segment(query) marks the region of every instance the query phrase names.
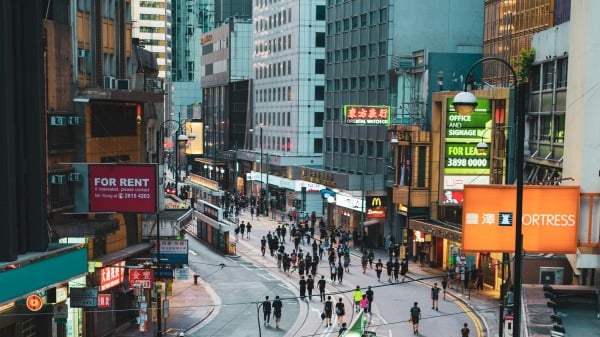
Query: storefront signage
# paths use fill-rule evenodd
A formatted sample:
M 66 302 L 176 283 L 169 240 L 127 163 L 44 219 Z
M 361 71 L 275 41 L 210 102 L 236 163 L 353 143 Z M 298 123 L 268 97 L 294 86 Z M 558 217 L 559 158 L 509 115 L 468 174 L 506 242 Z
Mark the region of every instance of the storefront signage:
M 26 299 L 26 304 L 27 308 L 31 311 L 39 311 L 43 306 L 43 302 L 42 298 L 38 295 L 36 294 L 32 294 L 34 295 L 29 295 Z
M 390 125 L 390 106 L 374 106 L 352 105 L 344 105 L 344 118 L 345 124 L 356 125 Z
M 161 262 L 171 264 L 188 264 L 188 240 L 160 240 L 160 254 Z M 152 255 L 158 253 L 154 246 L 151 250 Z
M 189 178 L 190 182 L 206 187 L 213 190 L 219 190 L 219 186 L 218 182 L 198 175 L 196 174 L 190 173 Z
M 446 106 L 448 110 L 446 115 L 445 136 L 445 155 L 444 174 L 453 175 L 457 174 L 474 175 L 489 175 L 490 171 L 490 155 L 488 151 L 482 153 L 477 150 L 477 144 L 481 142 L 487 143 L 490 148 L 492 130 L 493 124 L 491 110 L 491 101 L 488 99 L 477 99 L 477 107 L 474 113 L 470 115 L 459 115 L 454 109 L 452 103 L 454 98 L 448 98 Z
M 98 303 L 97 307 L 100 308 L 111 308 L 111 294 L 98 294 Z
M 580 187 L 576 186 L 545 186 L 525 185 L 523 189 L 523 205 L 522 220 L 523 250 L 528 253 L 575 253 L 577 248 L 577 231 L 579 220 Z M 515 228 L 516 187 L 512 185 L 465 185 L 464 190 L 464 197 L 462 226 L 463 230 L 462 241 L 463 250 L 468 251 L 514 252 Z
M 124 279 L 125 261 L 121 261 L 116 263 L 111 266 L 100 268 L 100 282 L 99 291 L 104 291 L 118 285 L 122 284 Z
M 98 295 L 98 288 L 70 288 L 70 306 L 79 308 L 90 307 L 97 307 Z
M 367 206 L 366 217 L 367 219 L 380 218 L 386 218 L 386 207 L 385 209 L 386 202 L 386 196 L 366 196 L 366 202 Z
M 89 208 L 91 212 L 128 212 L 155 213 L 157 205 L 156 198 L 157 166 L 154 164 L 134 164 L 124 165 L 90 164 L 88 168 L 89 174 Z
M 149 289 L 154 281 L 154 273 L 152 269 L 129 269 L 129 284 L 132 286 L 139 286 L 143 288 Z

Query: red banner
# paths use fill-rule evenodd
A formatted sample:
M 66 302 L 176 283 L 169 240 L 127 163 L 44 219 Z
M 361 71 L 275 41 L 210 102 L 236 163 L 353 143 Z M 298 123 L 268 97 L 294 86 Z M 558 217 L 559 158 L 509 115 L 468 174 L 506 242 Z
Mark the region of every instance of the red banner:
M 103 291 L 111 288 L 118 285 L 122 284 L 124 279 L 125 261 L 121 261 L 108 267 L 104 267 L 100 269 L 100 282 L 99 291 Z
M 144 288 L 151 288 L 154 281 L 154 271 L 151 269 L 129 269 L 129 283 L 131 286 L 138 285 Z

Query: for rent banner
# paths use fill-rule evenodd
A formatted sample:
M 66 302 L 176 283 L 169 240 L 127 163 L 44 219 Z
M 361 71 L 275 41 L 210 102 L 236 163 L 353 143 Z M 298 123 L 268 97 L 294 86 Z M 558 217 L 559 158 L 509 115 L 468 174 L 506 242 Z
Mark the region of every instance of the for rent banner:
M 157 211 L 156 187 L 157 177 L 155 164 L 127 164 L 123 165 L 101 164 L 89 165 L 89 191 L 90 211 L 95 212 L 120 212 L 153 213 Z

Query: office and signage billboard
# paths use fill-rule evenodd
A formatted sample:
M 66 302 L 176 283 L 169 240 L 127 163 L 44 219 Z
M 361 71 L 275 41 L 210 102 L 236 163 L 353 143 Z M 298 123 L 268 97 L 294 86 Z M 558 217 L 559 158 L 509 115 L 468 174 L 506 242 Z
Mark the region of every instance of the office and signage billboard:
M 91 212 L 122 212 L 155 213 L 157 210 L 156 182 L 157 184 L 157 168 L 156 164 L 90 164 L 88 169 L 89 175 L 89 199 Z
M 575 253 L 577 248 L 577 235 L 579 220 L 579 212 L 580 190 L 579 186 L 549 186 L 527 185 L 523 187 L 522 231 L 523 237 L 523 250 L 527 253 Z M 462 234 L 462 250 L 470 251 L 514 252 L 515 240 L 515 233 L 516 185 L 465 185 L 464 190 Z
M 444 175 L 455 175 L 459 174 L 470 175 L 490 175 L 490 151 L 480 152 L 477 149 L 477 143 L 482 142 L 486 142 L 491 149 L 491 139 L 493 124 L 491 109 L 491 101 L 488 99 L 477 99 L 477 107 L 471 115 L 459 115 L 454 109 L 452 103 L 454 98 L 448 98 L 445 129 L 445 154 Z
M 350 125 L 390 125 L 391 116 L 390 111 L 391 110 L 389 106 L 377 106 L 355 105 L 344 105 L 344 123 Z

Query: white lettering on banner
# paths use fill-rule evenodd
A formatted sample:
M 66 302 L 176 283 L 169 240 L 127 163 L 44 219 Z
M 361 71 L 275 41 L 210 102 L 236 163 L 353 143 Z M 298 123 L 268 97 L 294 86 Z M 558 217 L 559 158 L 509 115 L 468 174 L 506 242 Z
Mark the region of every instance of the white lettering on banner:
M 576 218 L 574 214 L 524 214 L 522 218 L 524 226 L 550 226 L 571 227 L 575 226 L 575 222 Z
M 114 178 L 101 178 L 98 177 L 94 178 L 94 184 L 95 186 L 99 185 L 104 186 L 116 186 L 116 179 Z
M 121 178 L 120 180 L 120 184 L 121 186 L 140 187 L 138 186 L 144 187 L 148 187 L 149 179 L 143 178 Z
M 448 130 L 448 136 L 471 136 L 476 137 L 477 135 L 477 130 L 471 129 L 452 129 Z
M 466 115 L 450 114 L 447 118 L 451 121 L 470 122 L 471 121 L 471 117 L 470 115 Z
M 576 225 L 576 216 L 573 214 L 523 214 L 522 219 L 522 224 L 525 226 L 537 226 L 544 227 L 542 226 L 561 227 L 572 227 Z M 492 213 L 484 213 L 480 215 L 479 213 L 467 213 L 465 216 L 465 224 L 470 225 L 485 225 L 496 224 L 496 216 Z

